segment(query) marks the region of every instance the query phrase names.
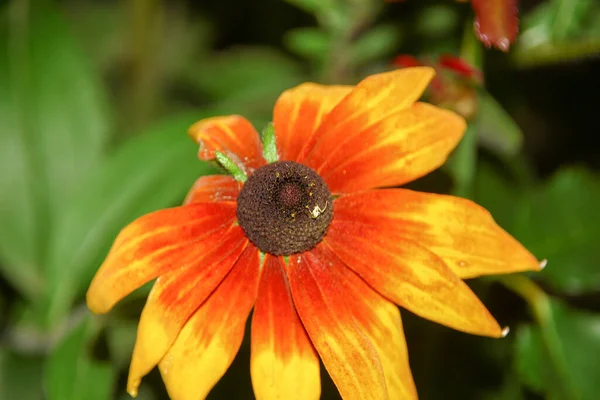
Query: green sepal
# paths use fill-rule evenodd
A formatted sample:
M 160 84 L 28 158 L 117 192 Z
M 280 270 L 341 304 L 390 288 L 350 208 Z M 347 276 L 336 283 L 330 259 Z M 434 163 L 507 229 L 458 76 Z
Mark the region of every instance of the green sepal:
M 247 180 L 247 176 L 245 172 L 234 162 L 223 153 L 216 150 L 216 159 L 221 166 L 234 177 L 235 181 L 244 182 Z
M 276 145 L 275 132 L 274 126 L 271 121 L 264 129 L 262 132 L 263 152 L 263 156 L 268 163 L 272 163 L 278 161 L 278 157 Z

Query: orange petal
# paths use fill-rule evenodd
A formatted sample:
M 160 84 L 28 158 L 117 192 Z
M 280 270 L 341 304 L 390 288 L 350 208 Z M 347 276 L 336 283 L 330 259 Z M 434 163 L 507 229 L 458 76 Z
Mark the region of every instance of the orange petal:
M 239 349 L 244 335 L 246 321 L 255 300 L 259 277 L 259 260 L 258 251 L 253 245 L 248 245 L 233 268 L 202 306 L 197 309 L 181 331 L 176 340 L 159 364 L 160 371 L 171 399 L 190 400 L 203 399 L 228 369 Z
M 307 144 L 314 134 L 322 120 L 351 90 L 352 86 L 327 86 L 310 83 L 305 83 L 282 93 L 276 102 L 274 110 L 274 126 L 276 133 L 277 147 L 280 160 L 289 160 L 296 161 L 303 147 Z
M 251 372 L 254 390 L 257 399 L 307 400 L 319 399 L 321 388 L 319 359 L 295 310 L 284 272 L 285 267 L 281 259 L 267 254 L 264 265 L 258 295 L 252 320 L 251 353 Z
M 334 220 L 329 229 L 325 242 L 343 262 L 357 273 L 376 290 L 384 296 L 412 312 L 422 317 L 464 332 L 494 337 L 503 337 L 501 328 L 485 307 L 467 285 L 452 272 L 438 256 L 417 244 L 394 235 L 388 229 L 375 228 L 356 222 Z
M 424 193 L 403 189 L 385 189 L 352 194 L 340 197 L 335 202 L 335 218 L 340 221 L 353 221 L 366 224 L 385 232 L 389 230 L 430 250 L 444 260 L 448 267 L 461 278 L 470 278 L 484 275 L 510 273 L 529 270 L 540 270 L 540 263 L 521 244 L 496 224 L 487 210 L 468 200 L 452 196 Z
M 109 253 L 92 281 L 87 293 L 87 305 L 93 313 L 106 313 L 120 300 L 134 290 L 158 276 L 182 265 L 201 260 L 204 254 L 223 240 L 223 236 L 231 227 L 235 221 L 236 204 L 200 204 L 161 210 L 140 217 L 122 230 L 116 239 Z
M 210 176 L 204 176 L 196 180 L 185 199 L 184 205 L 196 203 L 211 202 L 235 202 L 241 188 L 241 183 L 236 181 L 235 179 L 227 175 L 212 175 Z
M 355 274 L 347 268 L 322 244 L 311 251 L 297 256 L 292 256 L 290 260 L 290 285 L 294 301 L 301 319 L 326 368 L 344 399 L 417 399 L 410 371 L 398 308 L 376 293 Z
M 345 141 L 352 140 L 362 136 L 365 130 L 382 120 L 409 107 L 419 98 L 434 75 L 434 70 L 429 67 L 417 67 L 400 69 L 390 72 L 373 75 L 368 77 L 358 84 L 323 120 L 310 142 L 306 145 L 305 152 L 306 156 L 302 156 L 297 160 L 320 172 L 330 156 L 336 154 L 338 146 L 343 145 Z
M 215 248 L 199 262 L 181 268 L 158 278 L 152 289 L 141 315 L 128 378 L 128 393 L 135 395 L 142 378 L 159 362 L 171 346 L 185 323 L 196 309 L 202 304 L 230 271 L 246 247 L 248 243 L 240 227 L 236 226 L 229 231 L 221 244 Z
M 424 103 L 417 103 L 401 111 L 388 116 L 363 129 L 360 135 L 346 139 L 331 151 L 327 159 L 319 171 L 333 193 L 345 193 L 378 187 L 401 185 L 427 174 L 442 165 L 460 140 L 466 127 L 464 119 L 452 112 Z
M 216 156 L 214 152 L 219 151 L 223 153 L 233 161 L 248 174 L 252 173 L 256 169 L 266 164 L 262 154 L 262 144 L 258 134 L 250 122 L 243 117 L 236 115 L 229 116 L 220 116 L 201 120 L 192 125 L 188 131 L 188 135 L 194 139 L 200 146 L 198 155 L 201 160 L 214 160 Z

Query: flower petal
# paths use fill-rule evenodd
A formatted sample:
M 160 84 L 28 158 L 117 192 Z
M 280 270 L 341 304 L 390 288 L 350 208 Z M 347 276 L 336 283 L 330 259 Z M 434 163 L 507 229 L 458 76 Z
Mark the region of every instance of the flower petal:
M 162 358 L 169 349 L 185 323 L 196 309 L 203 303 L 229 272 L 249 243 L 240 227 L 236 226 L 229 231 L 221 244 L 198 262 L 171 272 L 158 278 L 152 289 L 141 315 L 128 378 L 128 392 L 134 396 L 143 376 L 147 374 Z
M 354 140 L 363 136 L 363 132 L 384 119 L 409 107 L 419 98 L 434 75 L 434 70 L 429 67 L 416 67 L 400 69 L 390 72 L 373 75 L 368 77 L 361 82 L 325 117 L 309 143 L 306 145 L 304 154 L 297 160 L 320 172 L 327 173 L 323 168 L 329 157 L 337 154 L 339 146 L 343 146 L 346 141 Z M 361 147 L 352 149 L 355 151 Z
M 508 51 L 511 43 L 515 39 L 518 32 L 518 0 L 473 0 L 472 3 L 476 16 L 475 25 L 475 29 L 480 41 L 488 47 L 494 46 L 503 51 Z
M 288 160 L 297 161 L 302 149 L 310 140 L 324 117 L 352 90 L 352 86 L 326 86 L 313 83 L 305 83 L 283 92 L 276 102 L 274 109 L 274 125 L 276 133 L 277 147 L 280 160 Z
M 333 220 L 324 242 L 343 262 L 357 273 L 379 293 L 401 306 L 422 317 L 464 332 L 494 337 L 503 337 L 501 328 L 485 307 L 467 285 L 452 272 L 438 256 L 415 243 L 394 235 L 386 229 L 375 228 L 359 223 Z
M 211 175 L 209 176 L 204 176 L 196 180 L 185 199 L 184 205 L 197 203 L 210 202 L 235 202 L 241 188 L 241 183 L 237 181 L 232 177 L 227 175 Z
M 235 221 L 236 209 L 234 204 L 199 204 L 161 210 L 142 216 L 123 229 L 116 239 L 109 253 L 92 281 L 87 293 L 87 303 L 90 310 L 95 313 L 106 313 L 119 301 L 127 295 L 144 284 L 174 268 L 201 260 L 205 254 L 223 240 L 223 236 L 231 227 Z
M 424 103 L 416 103 L 409 107 L 386 117 L 364 128 L 360 135 L 346 140 L 334 149 L 319 171 L 333 193 L 345 193 L 385 186 L 396 186 L 409 182 L 426 174 L 442 165 L 460 140 L 466 127 L 464 119 L 452 112 Z
M 230 272 L 206 301 L 193 315 L 185 325 L 174 343 L 159 364 L 160 370 L 170 398 L 181 400 L 193 400 L 205 398 L 210 391 L 230 366 L 241 345 L 244 334 L 246 320 L 255 301 L 260 272 L 258 250 L 252 245 L 248 245 Z
M 266 255 L 257 298 L 252 320 L 251 353 L 251 372 L 254 390 L 257 399 L 305 400 L 319 399 L 321 390 L 319 359 L 296 312 L 289 290 L 289 285 L 285 276 L 282 258 Z
M 410 371 L 398 308 L 373 291 L 367 284 L 348 268 L 321 243 L 314 250 L 290 258 L 290 285 L 294 301 L 301 319 L 326 368 L 344 399 L 417 399 Z
M 470 278 L 483 275 L 498 274 L 540 269 L 540 265 L 536 258 L 511 236 L 496 224 L 488 211 L 469 200 L 451 196 L 417 192 L 405 189 L 384 189 L 346 195 L 335 200 L 335 218 L 340 221 L 353 221 L 376 227 L 383 232 L 392 230 L 403 238 L 410 240 L 430 250 L 444 260 L 448 267 L 461 278 Z
M 201 160 L 214 160 L 216 156 L 216 151 L 222 152 L 233 161 L 248 174 L 252 173 L 256 169 L 266 164 L 262 154 L 262 144 L 258 134 L 250 122 L 242 116 L 234 115 L 229 116 L 220 116 L 201 120 L 192 125 L 188 131 L 188 135 L 194 139 L 200 146 L 198 155 Z

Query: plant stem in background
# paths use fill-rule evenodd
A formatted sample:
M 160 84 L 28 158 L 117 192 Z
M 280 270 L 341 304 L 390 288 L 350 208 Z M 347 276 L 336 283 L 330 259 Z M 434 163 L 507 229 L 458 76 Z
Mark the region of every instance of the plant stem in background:
M 348 1 L 338 1 L 335 6 L 328 10 L 327 15 L 323 15 L 319 20 L 321 24 L 328 31 L 332 38 L 332 49 L 328 58 L 325 62 L 324 74 L 323 79 L 325 83 L 352 83 L 354 79 L 354 74 L 352 62 L 352 45 L 357 36 L 362 32 L 371 24 L 379 9 L 367 0 L 352 0 Z
M 542 339 L 557 379 L 557 386 L 560 390 L 561 395 L 560 398 L 567 399 L 576 399 L 577 397 L 569 382 L 567 367 L 561 343 L 552 314 L 549 296 L 532 280 L 524 275 L 506 275 L 493 278 L 510 290 L 516 293 L 526 301 L 533 314 L 534 319 L 540 329 Z
M 164 3 L 160 0 L 129 0 L 131 35 L 130 44 L 131 70 L 129 92 L 129 120 L 125 121 L 127 127 L 133 130 L 138 130 L 146 126 L 157 105 L 161 85 L 160 78 L 161 74 L 158 54 L 162 44 Z

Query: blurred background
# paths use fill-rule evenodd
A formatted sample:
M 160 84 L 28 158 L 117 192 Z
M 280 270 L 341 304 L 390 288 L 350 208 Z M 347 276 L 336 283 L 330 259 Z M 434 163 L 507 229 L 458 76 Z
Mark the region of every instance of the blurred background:
M 389 3 L 378 0 L 283 0 L 239 1 L 146 0 L 102 1 L 0 0 L 0 400 L 93 400 L 126 399 L 125 382 L 139 316 L 148 286 L 131 295 L 107 316 L 93 318 L 83 303 L 86 288 L 119 230 L 135 218 L 152 210 L 179 204 L 196 177 L 216 170 L 196 159 L 197 146 L 185 136 L 188 125 L 206 116 L 235 113 L 247 116 L 260 131 L 270 120 L 273 103 L 283 90 L 304 81 L 355 83 L 368 74 L 419 63 L 436 67 L 439 76 L 426 95 L 429 101 L 462 113 L 471 124 L 465 138 L 445 167 L 410 186 L 422 190 L 470 197 L 490 210 L 498 222 L 549 265 L 542 273 L 468 281 L 502 325 L 510 325 L 511 335 L 500 341 L 457 333 L 404 312 L 411 363 L 421 399 L 546 399 L 596 400 L 600 391 L 600 249 L 600 151 L 598 146 L 600 98 L 600 2 L 593 0 L 521 0 L 520 5 L 520 34 L 507 53 L 484 47 L 473 32 L 474 12 L 469 2 L 411 0 Z M 233 365 L 208 398 L 253 399 L 249 370 L 249 341 L 247 336 Z M 168 399 L 159 374 L 155 370 L 141 383 L 140 400 Z M 335 386 L 323 372 L 323 399 L 339 399 Z

